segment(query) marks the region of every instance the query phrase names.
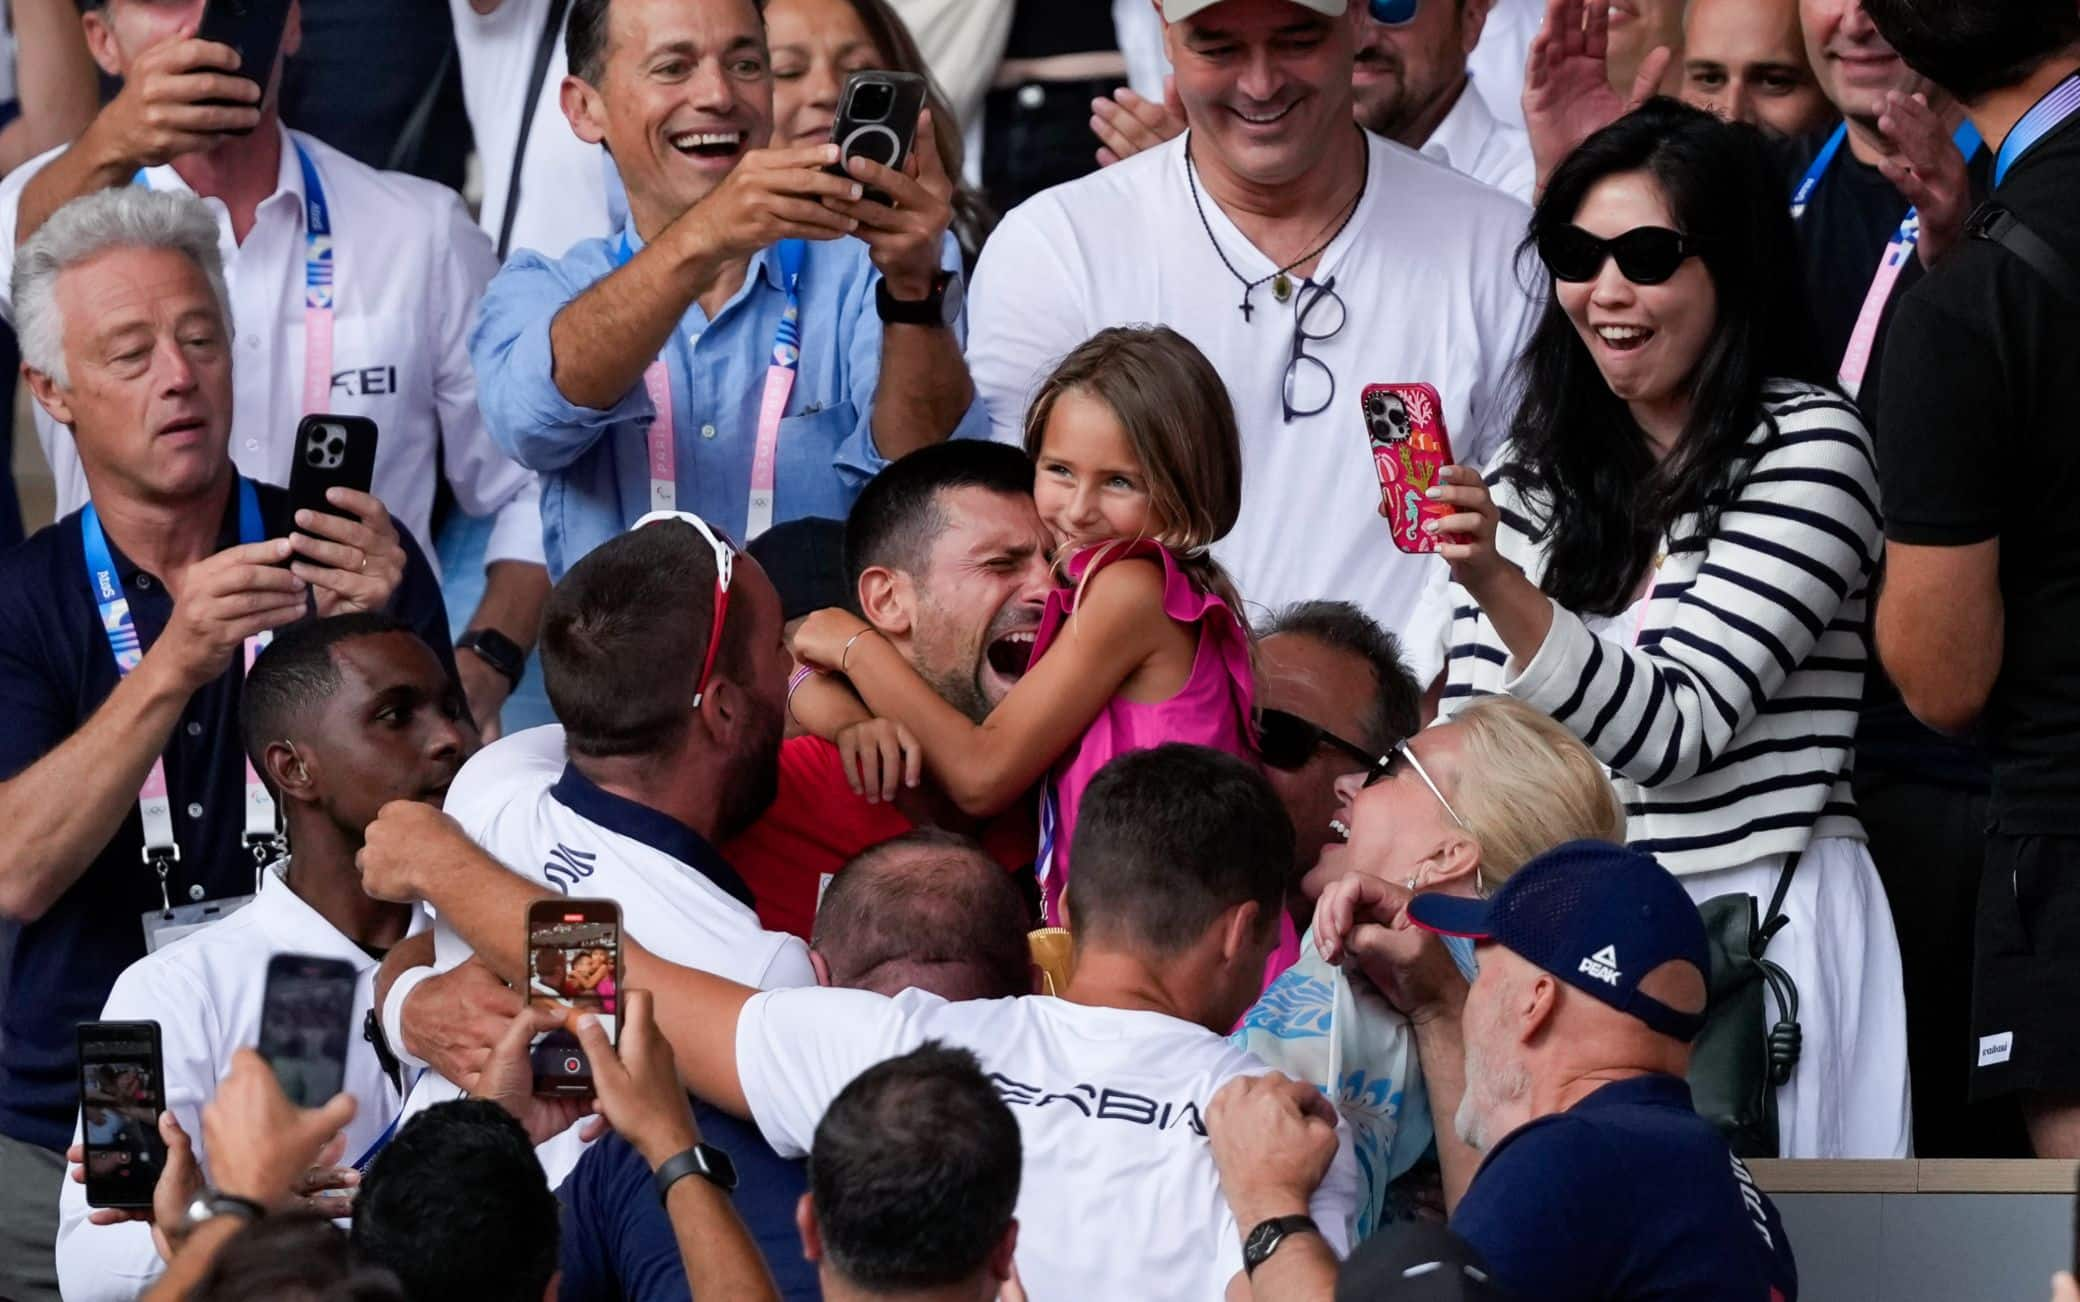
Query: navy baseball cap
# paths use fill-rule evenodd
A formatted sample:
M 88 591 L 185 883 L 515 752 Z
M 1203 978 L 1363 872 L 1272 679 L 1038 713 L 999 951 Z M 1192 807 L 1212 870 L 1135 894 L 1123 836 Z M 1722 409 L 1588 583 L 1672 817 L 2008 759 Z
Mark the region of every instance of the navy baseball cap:
M 1696 906 L 1679 882 L 1651 856 L 1606 842 L 1583 840 L 1564 844 L 1527 862 L 1487 901 L 1435 893 L 1418 894 L 1409 905 L 1409 917 L 1425 930 L 1495 943 L 1605 1003 L 1635 1017 L 1659 1033 L 1689 1043 L 1703 1027 L 1704 1015 L 1679 1011 L 1640 991 L 1639 980 L 1667 962 L 1690 963 L 1708 984 L 1710 964 L 1706 932 Z
M 1469 1242 L 1445 1226 L 1419 1220 L 1384 1227 L 1364 1241 L 1338 1269 L 1334 1302 L 1504 1302 L 1505 1292 L 1493 1282 L 1479 1253 Z

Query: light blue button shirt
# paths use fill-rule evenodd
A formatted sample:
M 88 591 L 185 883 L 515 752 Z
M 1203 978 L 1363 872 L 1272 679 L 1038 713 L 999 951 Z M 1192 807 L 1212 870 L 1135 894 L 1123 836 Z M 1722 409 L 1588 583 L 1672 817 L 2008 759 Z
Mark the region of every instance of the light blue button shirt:
M 558 578 L 580 556 L 626 529 L 650 507 L 646 435 L 655 410 L 640 380 L 615 406 L 602 411 L 569 403 L 553 382 L 550 326 L 562 307 L 611 270 L 619 236 L 579 242 L 560 260 L 522 249 L 513 255 L 486 291 L 470 344 L 486 426 L 497 445 L 542 477 L 541 508 L 547 564 Z M 779 431 L 774 522 L 809 516 L 843 518 L 867 481 L 886 464 L 873 440 L 871 422 L 881 354 L 882 326 L 875 308 L 876 273 L 863 242 L 847 238 L 807 244 L 800 284 L 802 347 L 800 366 Z M 773 341 L 786 300 L 772 248 L 754 256 L 744 284 L 711 322 L 697 304 L 690 307 L 664 353 L 670 371 L 678 465 L 678 504 L 744 539 L 758 413 Z M 978 400 L 963 415 L 953 437 L 988 437 L 988 415 Z M 957 271 L 959 248 L 949 235 L 943 263 Z M 643 247 L 632 226 L 626 231 L 632 249 Z M 965 341 L 965 318 L 954 329 Z

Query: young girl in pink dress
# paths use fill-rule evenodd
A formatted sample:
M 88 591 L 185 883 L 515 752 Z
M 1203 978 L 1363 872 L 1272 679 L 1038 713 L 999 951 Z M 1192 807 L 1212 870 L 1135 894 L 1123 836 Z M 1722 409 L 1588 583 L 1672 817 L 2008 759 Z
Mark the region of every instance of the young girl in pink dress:
M 1028 413 L 1024 446 L 1035 462 L 1035 504 L 1053 538 L 1063 586 L 1050 597 L 1027 673 L 985 720 L 975 724 L 944 701 L 895 650 L 858 618 L 834 610 L 814 614 L 796 635 L 795 654 L 805 662 L 844 672 L 874 715 L 907 725 L 944 790 L 970 815 L 996 814 L 1041 782 L 1040 877 L 1047 921 L 1057 925 L 1080 797 L 1099 767 L 1121 753 L 1176 741 L 1204 745 L 1256 760 L 1250 720 L 1254 690 L 1248 630 L 1232 585 L 1207 549 L 1231 529 L 1240 510 L 1242 459 L 1233 410 L 1219 375 L 1198 348 L 1167 327 L 1105 329 L 1069 355 L 1041 386 Z M 1279 969 L 1290 962 L 1290 924 L 1282 923 Z

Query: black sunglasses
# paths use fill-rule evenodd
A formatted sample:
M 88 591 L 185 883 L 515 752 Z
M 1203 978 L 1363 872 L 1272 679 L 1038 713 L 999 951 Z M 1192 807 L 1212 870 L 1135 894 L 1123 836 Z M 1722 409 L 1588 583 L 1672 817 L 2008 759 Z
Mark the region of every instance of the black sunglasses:
M 1255 711 L 1261 757 L 1266 765 L 1281 771 L 1295 771 L 1307 764 L 1322 746 L 1327 745 L 1347 755 L 1370 770 L 1383 766 L 1393 757 L 1378 757 L 1368 750 L 1300 717 L 1281 710 L 1265 708 Z
M 1689 258 L 1698 255 L 1698 247 L 1679 232 L 1665 227 L 1641 226 L 1609 240 L 1601 239 L 1572 224 L 1542 233 L 1538 243 L 1539 256 L 1556 280 L 1578 284 L 1596 279 L 1608 258 L 1615 258 L 1622 276 L 1635 285 L 1659 285 L 1669 280 Z

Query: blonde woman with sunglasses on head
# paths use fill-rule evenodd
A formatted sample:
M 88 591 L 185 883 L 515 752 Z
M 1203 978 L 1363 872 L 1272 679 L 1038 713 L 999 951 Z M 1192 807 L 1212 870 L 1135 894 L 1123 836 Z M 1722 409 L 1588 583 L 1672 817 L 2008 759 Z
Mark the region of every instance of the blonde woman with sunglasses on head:
M 1571 733 L 1548 717 L 1516 701 L 1491 698 L 1465 708 L 1453 721 L 1425 730 L 1376 760 L 1369 771 L 1339 780 L 1338 834 L 1302 887 L 1313 898 L 1349 874 L 1379 879 L 1397 899 L 1428 889 L 1485 897 L 1536 854 L 1571 840 L 1623 840 L 1624 813 L 1600 763 Z M 1353 1131 L 1361 1179 L 1357 1237 L 1378 1227 L 1388 1187 L 1437 1139 L 1446 1170 L 1448 1198 L 1469 1180 L 1476 1160 L 1454 1135 L 1450 1121 L 1461 1091 L 1456 1080 L 1433 1096 L 1424 1081 L 1418 1046 L 1430 1010 L 1408 1016 L 1361 975 L 1328 963 L 1313 933 L 1302 940 L 1300 960 L 1268 989 L 1231 1038 L 1273 1067 L 1326 1090 Z M 1461 982 L 1471 974 L 1471 943 L 1450 945 Z M 1435 1060 L 1457 1076 L 1459 1060 L 1448 1052 Z

